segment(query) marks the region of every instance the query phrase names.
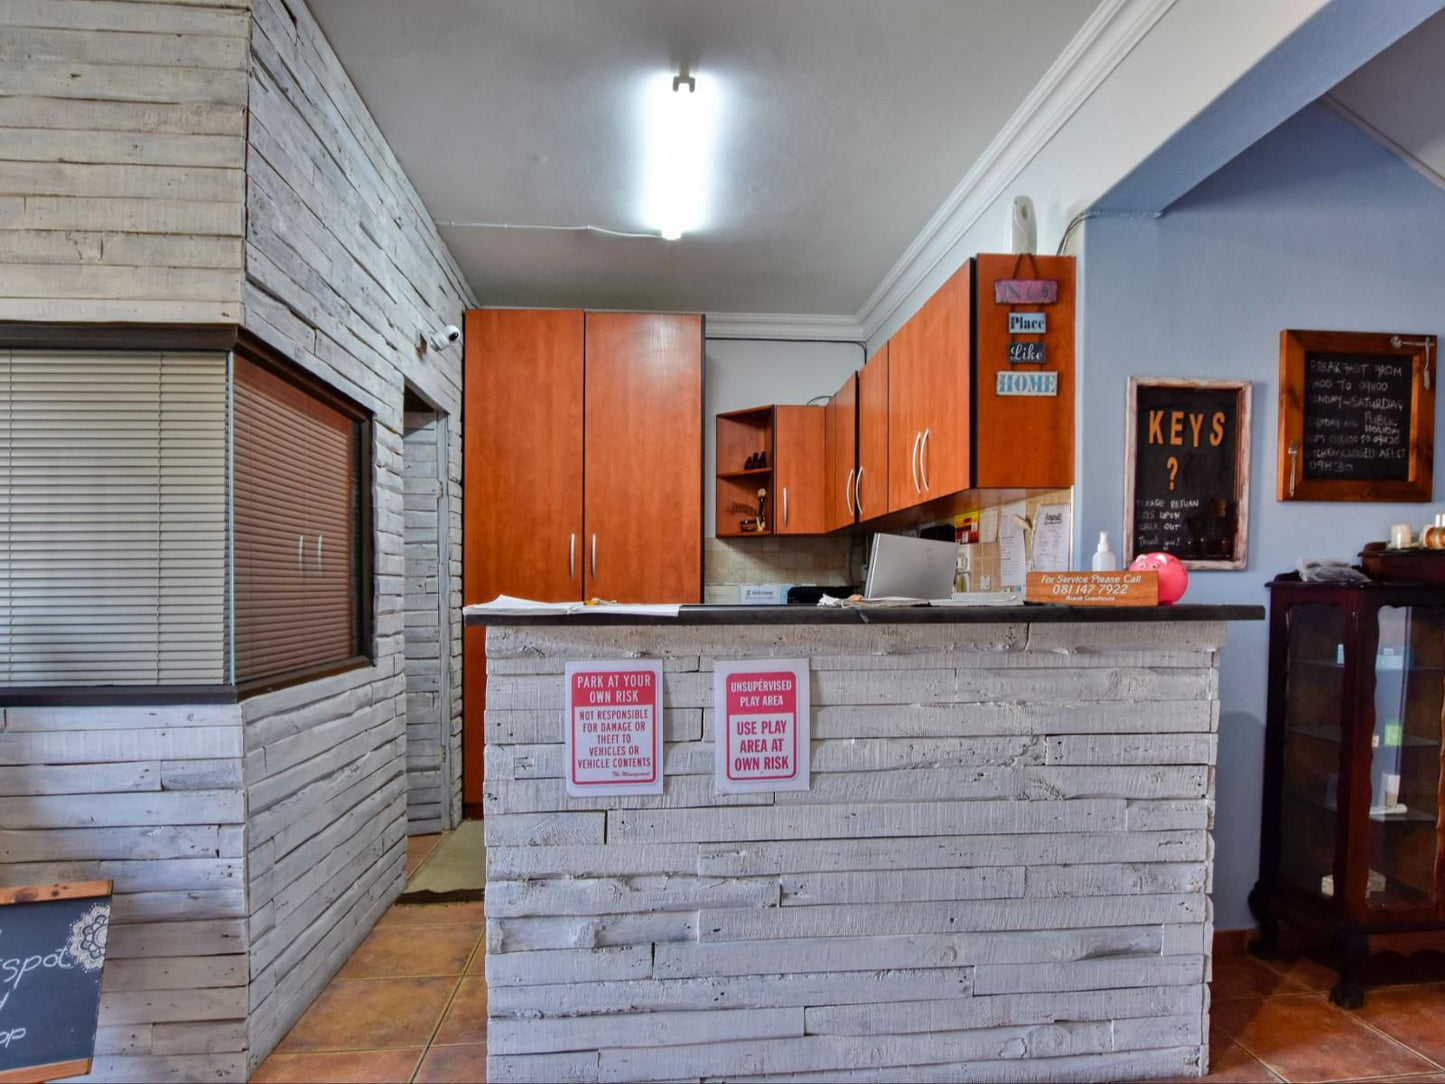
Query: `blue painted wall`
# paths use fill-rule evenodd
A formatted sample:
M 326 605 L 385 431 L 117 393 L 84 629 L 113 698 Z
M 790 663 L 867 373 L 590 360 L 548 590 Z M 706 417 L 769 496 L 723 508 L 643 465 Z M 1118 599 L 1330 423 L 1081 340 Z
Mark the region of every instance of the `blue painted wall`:
M 1419 526 L 1445 505 L 1445 440 L 1437 442 L 1435 503 L 1405 505 L 1277 502 L 1275 495 L 1279 331 L 1289 328 L 1445 333 L 1445 192 L 1325 106 L 1310 105 L 1155 219 L 1092 218 L 1085 226 L 1076 552 L 1091 553 L 1099 530 L 1119 538 L 1122 524 L 1125 393 L 1129 375 L 1252 380 L 1254 384 L 1248 569 L 1241 572 L 1193 573 L 1188 598 L 1196 602 L 1267 602 L 1264 583 L 1303 556 L 1353 559 L 1366 541 L 1384 539 L 1395 521 Z M 1221 664 L 1221 716 L 1217 783 L 1215 921 L 1220 930 L 1252 925 L 1245 900 L 1257 873 L 1266 678 L 1264 623 L 1233 625 Z

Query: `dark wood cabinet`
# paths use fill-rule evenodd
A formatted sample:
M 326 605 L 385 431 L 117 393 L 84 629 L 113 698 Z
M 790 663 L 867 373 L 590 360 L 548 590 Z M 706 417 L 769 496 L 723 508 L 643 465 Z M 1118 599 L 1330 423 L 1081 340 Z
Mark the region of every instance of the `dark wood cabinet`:
M 1445 949 L 1445 829 L 1442 825 L 1442 712 L 1445 708 L 1445 587 L 1374 583 L 1358 586 L 1307 584 L 1291 573 L 1271 582 L 1270 671 L 1259 879 L 1249 900 L 1262 932 L 1258 952 L 1274 950 L 1282 923 L 1339 953 L 1342 978 L 1330 995 L 1347 1008 L 1362 1005 L 1368 958 L 1373 952 Z

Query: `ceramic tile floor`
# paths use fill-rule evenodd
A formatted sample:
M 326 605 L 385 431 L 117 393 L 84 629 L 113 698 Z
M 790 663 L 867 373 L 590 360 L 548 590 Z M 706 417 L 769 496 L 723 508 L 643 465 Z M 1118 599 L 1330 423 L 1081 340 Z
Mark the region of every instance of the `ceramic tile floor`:
M 485 1082 L 486 1010 L 484 918 L 482 903 L 394 906 L 252 1078 L 256 1082 Z M 1370 987 L 1363 1010 L 1348 1013 L 1327 1001 L 1336 973 L 1308 959 L 1287 957 L 1265 962 L 1243 953 L 1227 953 L 1214 959 L 1211 1082 L 1262 1083 L 1347 1081 L 1445 1083 L 1445 985 L 1438 960 L 1397 968 L 1398 984 Z M 440 835 L 408 841 L 409 875 L 436 849 Z

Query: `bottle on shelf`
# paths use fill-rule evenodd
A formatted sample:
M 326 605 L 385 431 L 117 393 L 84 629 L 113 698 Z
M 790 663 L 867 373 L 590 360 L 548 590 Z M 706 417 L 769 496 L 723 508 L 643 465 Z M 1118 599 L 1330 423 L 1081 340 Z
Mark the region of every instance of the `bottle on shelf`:
M 1112 550 L 1110 544 L 1109 531 L 1100 532 L 1097 547 L 1092 559 L 1092 571 L 1117 571 L 1119 566 L 1117 556 Z

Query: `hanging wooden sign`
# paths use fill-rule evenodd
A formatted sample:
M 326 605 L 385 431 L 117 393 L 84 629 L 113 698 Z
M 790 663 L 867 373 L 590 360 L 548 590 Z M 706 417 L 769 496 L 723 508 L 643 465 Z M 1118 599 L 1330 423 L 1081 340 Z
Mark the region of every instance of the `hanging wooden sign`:
M 1000 396 L 1058 396 L 1058 373 L 1054 371 L 1001 371 L 996 374 L 995 383 L 995 395 Z
M 1047 330 L 1046 314 L 1042 312 L 1008 312 L 1008 331 L 1009 335 L 1018 334 L 1046 334 Z
M 1046 359 L 1046 348 L 1044 342 L 1025 341 L 1023 342 L 1009 342 L 1008 347 L 1008 359 L 1010 363 L 1043 363 Z
M 1058 284 L 1057 280 L 1035 279 L 1001 279 L 994 282 L 995 304 L 1053 304 L 1058 299 Z
M 1060 571 L 1027 573 L 1024 600 L 1029 603 L 1048 603 L 1081 606 L 1154 606 L 1158 604 L 1158 571 L 1150 569 L 1097 572 L 1078 572 Z
M 1434 396 L 1431 373 L 1436 345 L 1434 336 L 1288 330 L 1281 333 L 1277 496 L 1278 500 L 1427 501 L 1432 499 Z
M 1126 439 L 1124 562 L 1142 553 L 1163 552 L 1176 556 L 1190 569 L 1239 570 L 1246 566 L 1247 552 L 1251 386 L 1249 382 L 1129 378 Z

